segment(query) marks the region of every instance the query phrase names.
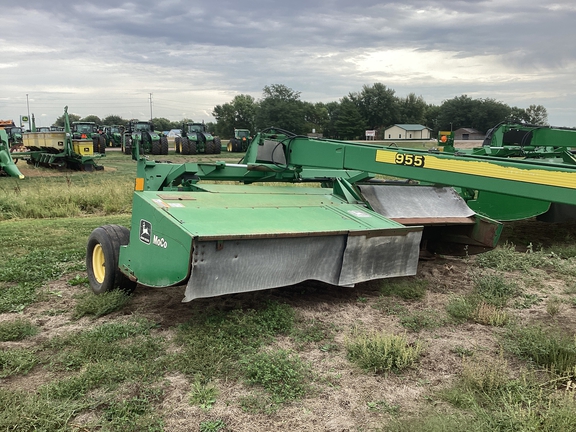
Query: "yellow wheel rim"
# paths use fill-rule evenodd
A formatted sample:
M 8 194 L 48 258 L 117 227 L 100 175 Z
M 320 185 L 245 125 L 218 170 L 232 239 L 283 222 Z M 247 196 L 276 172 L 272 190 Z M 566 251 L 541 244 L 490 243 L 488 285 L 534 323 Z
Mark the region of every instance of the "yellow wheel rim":
M 232 144 L 229 142 L 227 145 L 227 150 L 228 152 L 232 152 L 233 148 L 232 150 Z
M 101 284 L 104 280 L 105 276 L 105 259 L 103 250 L 100 244 L 96 244 L 93 250 L 92 259 L 92 264 L 94 276 L 97 282 Z

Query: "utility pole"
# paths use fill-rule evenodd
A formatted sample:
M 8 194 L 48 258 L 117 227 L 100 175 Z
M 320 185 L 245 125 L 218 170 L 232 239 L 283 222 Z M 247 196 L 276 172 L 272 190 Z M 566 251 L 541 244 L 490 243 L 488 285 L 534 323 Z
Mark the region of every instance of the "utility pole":
M 31 123 L 30 111 L 29 107 L 29 103 L 28 94 L 26 94 L 27 104 L 28 120 L 29 124 L 29 128 L 30 132 L 32 130 Z
M 152 109 L 152 93 L 149 93 L 150 105 L 150 120 L 151 122 L 153 118 Z

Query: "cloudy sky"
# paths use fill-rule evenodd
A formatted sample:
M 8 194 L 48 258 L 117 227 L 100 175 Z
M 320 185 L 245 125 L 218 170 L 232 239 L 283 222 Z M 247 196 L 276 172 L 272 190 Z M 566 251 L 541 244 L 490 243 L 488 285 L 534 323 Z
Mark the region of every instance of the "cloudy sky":
M 330 102 L 380 81 L 402 98 L 412 92 L 433 104 L 465 94 L 473 98 L 492 98 L 522 109 L 537 103 L 547 108 L 550 125 L 576 127 L 576 2 L 572 0 L 493 0 L 405 0 L 401 1 L 339 0 L 236 0 L 232 1 L 128 0 L 29 0 L 18 2 L 0 0 L 3 18 L 0 24 L 0 119 L 15 119 L 32 112 L 39 126 L 50 126 L 68 104 L 70 113 L 81 115 L 119 115 L 126 118 L 164 117 L 174 121 L 185 118 L 212 121 L 213 106 L 231 101 L 236 94 L 248 94 L 260 99 L 264 85 L 282 84 L 300 92 L 302 101 Z

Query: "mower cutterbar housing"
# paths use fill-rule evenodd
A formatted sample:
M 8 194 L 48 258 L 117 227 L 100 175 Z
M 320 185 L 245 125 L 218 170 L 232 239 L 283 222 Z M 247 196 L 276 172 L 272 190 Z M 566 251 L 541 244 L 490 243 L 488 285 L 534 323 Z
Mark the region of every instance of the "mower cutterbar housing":
M 186 283 L 185 300 L 285 286 L 311 279 L 341 286 L 351 286 L 359 282 L 380 278 L 412 275 L 416 274 L 422 226 L 407 227 L 388 219 L 357 203 L 349 203 L 332 193 L 332 189 L 286 186 L 260 186 L 205 184 L 190 191 L 141 191 L 134 194 L 132 227 L 129 244 L 120 247 L 119 268 L 129 278 L 145 286 L 160 287 Z

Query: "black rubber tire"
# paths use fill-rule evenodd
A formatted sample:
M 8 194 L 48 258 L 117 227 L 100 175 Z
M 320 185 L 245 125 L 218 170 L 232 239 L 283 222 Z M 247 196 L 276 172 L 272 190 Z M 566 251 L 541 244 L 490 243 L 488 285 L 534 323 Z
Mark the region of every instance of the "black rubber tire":
M 221 141 L 220 137 L 215 137 L 214 140 L 214 154 L 220 154 L 221 152 Z
M 105 154 L 106 150 L 106 139 L 103 135 L 99 135 L 99 153 L 104 154 Z
M 100 152 L 99 147 L 99 138 L 98 136 L 94 136 L 93 138 L 92 136 L 93 150 L 93 154 L 99 153 Z
M 131 155 L 131 139 L 129 138 L 127 138 L 124 146 L 123 149 L 124 154 L 129 155 Z
M 207 141 L 205 144 L 205 149 L 204 153 L 207 154 L 213 154 L 215 153 L 214 142 L 212 141 Z
M 164 136 L 162 136 L 161 138 L 160 136 L 161 154 L 164 155 L 168 155 L 168 138 Z
M 181 152 L 183 155 L 189 155 L 190 153 L 190 142 L 188 138 L 187 137 L 183 137 L 181 143 L 182 147 Z
M 181 141 L 182 141 L 181 137 L 176 137 L 175 140 L 175 153 L 179 154 L 180 152 L 181 154 Z
M 233 151 L 236 152 L 241 152 L 242 150 L 242 145 L 241 141 L 240 141 L 236 139 L 233 143 Z
M 195 141 L 190 141 L 189 143 L 190 153 L 188 154 L 195 155 L 197 154 L 197 142 Z
M 160 140 L 156 141 L 153 141 L 152 143 L 151 150 L 151 154 L 154 155 L 161 155 L 162 153 L 161 144 Z
M 118 264 L 120 246 L 128 244 L 130 233 L 128 229 L 122 226 L 116 225 L 104 225 L 93 230 L 88 239 L 87 247 L 86 262 L 87 271 L 90 287 L 95 294 L 101 294 L 116 289 L 120 289 L 130 294 L 135 288 L 137 283 L 127 278 L 120 270 Z M 103 256 L 103 278 L 102 275 L 102 269 L 98 269 L 98 255 Z

